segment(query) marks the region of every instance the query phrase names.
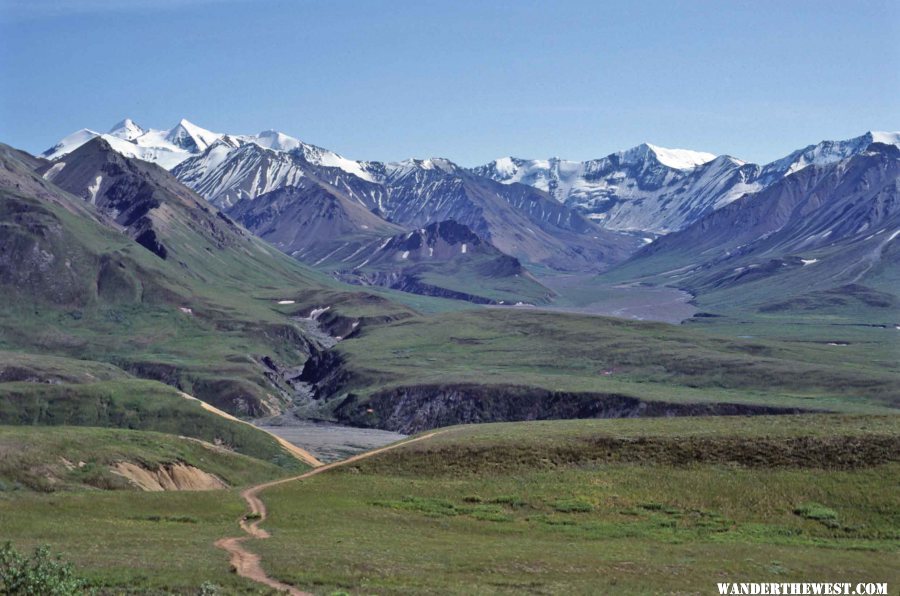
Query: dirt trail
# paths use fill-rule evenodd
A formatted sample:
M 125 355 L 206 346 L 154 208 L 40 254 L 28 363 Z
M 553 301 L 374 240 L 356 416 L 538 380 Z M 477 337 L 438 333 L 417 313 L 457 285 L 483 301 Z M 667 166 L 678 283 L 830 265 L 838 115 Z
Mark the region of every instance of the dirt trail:
M 247 536 L 223 538 L 214 544 L 230 554 L 230 563 L 238 575 L 278 590 L 287 592 L 293 596 L 313 596 L 308 593 L 269 577 L 262 568 L 260 556 L 246 550 L 242 543 L 249 539 L 268 539 L 270 534 L 258 526 L 267 518 L 267 510 L 259 495 L 263 491 L 274 486 L 305 479 L 331 469 L 350 464 L 408 444 L 428 439 L 444 431 L 435 431 L 424 435 L 350 457 L 346 459 L 317 467 L 303 474 L 297 476 L 256 485 L 242 491 L 241 496 L 248 504 L 250 511 L 238 523 Z
M 262 429 L 223 411 L 195 397 L 183 392 L 180 392 L 184 398 L 198 402 L 204 409 L 224 418 L 250 426 L 255 429 L 264 432 L 274 438 L 285 450 L 298 459 L 314 467 L 323 466 L 323 462 L 319 460 L 309 452 L 264 429 Z

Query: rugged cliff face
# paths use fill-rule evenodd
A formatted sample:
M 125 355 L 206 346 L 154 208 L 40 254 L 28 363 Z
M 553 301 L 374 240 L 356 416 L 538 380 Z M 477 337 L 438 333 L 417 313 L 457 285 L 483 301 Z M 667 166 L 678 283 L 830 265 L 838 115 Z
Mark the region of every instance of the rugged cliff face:
M 335 409 L 335 415 L 342 422 L 358 426 L 373 427 L 410 434 L 447 425 L 492 422 L 559 419 L 652 417 L 671 416 L 783 414 L 800 413 L 799 409 L 723 403 L 687 403 L 681 404 L 645 401 L 628 396 L 613 394 L 556 392 L 542 389 L 508 385 L 490 386 L 473 385 L 428 385 L 396 388 L 379 392 L 364 400 L 350 393 Z

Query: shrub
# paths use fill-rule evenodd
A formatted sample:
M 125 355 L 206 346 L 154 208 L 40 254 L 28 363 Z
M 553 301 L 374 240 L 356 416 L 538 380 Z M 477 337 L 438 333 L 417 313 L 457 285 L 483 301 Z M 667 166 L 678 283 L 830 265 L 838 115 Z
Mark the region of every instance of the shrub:
M 61 560 L 59 556 L 52 556 L 48 547 L 38 546 L 30 557 L 20 554 L 8 542 L 0 548 L 0 593 L 7 595 L 19 595 L 66 596 L 83 594 L 88 591 L 86 582 L 75 575 L 71 565 Z
M 524 500 L 516 496 L 506 495 L 491 498 L 488 502 L 494 504 L 499 504 L 511 507 L 512 508 L 522 508 L 527 506 L 527 502 Z
M 836 511 L 817 503 L 805 503 L 794 509 L 793 513 L 807 519 L 823 522 L 828 521 L 836 521 L 838 516 Z
M 556 511 L 565 513 L 580 512 L 590 512 L 594 510 L 594 506 L 590 503 L 579 499 L 568 499 L 564 500 L 559 500 L 554 503 L 553 507 Z
M 218 596 L 222 593 L 220 587 L 216 584 L 209 581 L 205 581 L 200 587 L 198 594 L 198 596 Z

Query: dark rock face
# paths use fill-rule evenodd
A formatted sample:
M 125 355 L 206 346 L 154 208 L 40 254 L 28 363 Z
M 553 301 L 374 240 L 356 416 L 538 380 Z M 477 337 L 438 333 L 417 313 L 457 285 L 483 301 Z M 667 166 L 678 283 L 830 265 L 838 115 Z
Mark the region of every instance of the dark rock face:
M 135 241 L 142 246 L 146 248 L 164 260 L 167 258 L 168 252 L 166 248 L 159 241 L 154 230 L 148 228 L 135 237 Z
M 305 363 L 298 379 L 300 382 L 309 383 L 315 387 L 313 395 L 317 398 L 330 395 L 336 391 L 349 380 L 350 374 L 343 366 L 343 360 L 338 353 L 328 350 L 312 350 L 308 359 Z
M 359 426 L 375 427 L 409 434 L 448 425 L 490 422 L 561 419 L 654 417 L 669 416 L 790 414 L 801 413 L 800 409 L 725 403 L 674 403 L 652 402 L 617 394 L 559 392 L 536 388 L 502 385 L 429 385 L 425 386 L 402 387 L 378 392 L 363 403 L 351 394 L 336 408 L 335 415 L 343 422 Z

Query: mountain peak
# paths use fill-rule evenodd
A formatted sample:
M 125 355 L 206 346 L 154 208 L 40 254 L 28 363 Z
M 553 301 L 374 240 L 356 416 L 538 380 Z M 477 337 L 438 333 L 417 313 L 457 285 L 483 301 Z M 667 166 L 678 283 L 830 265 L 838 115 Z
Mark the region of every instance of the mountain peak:
M 264 148 L 279 151 L 292 151 L 300 147 L 302 143 L 300 140 L 273 129 L 269 129 L 260 132 L 256 137 L 251 137 L 252 142 Z
M 143 128 L 138 125 L 130 118 L 125 118 L 116 124 L 109 130 L 108 134 L 128 141 L 132 141 L 141 136 L 146 132 Z
M 207 147 L 218 139 L 221 135 L 202 128 L 194 124 L 186 119 L 182 118 L 175 127 L 169 130 L 165 140 L 180 148 L 193 153 L 204 151 Z

